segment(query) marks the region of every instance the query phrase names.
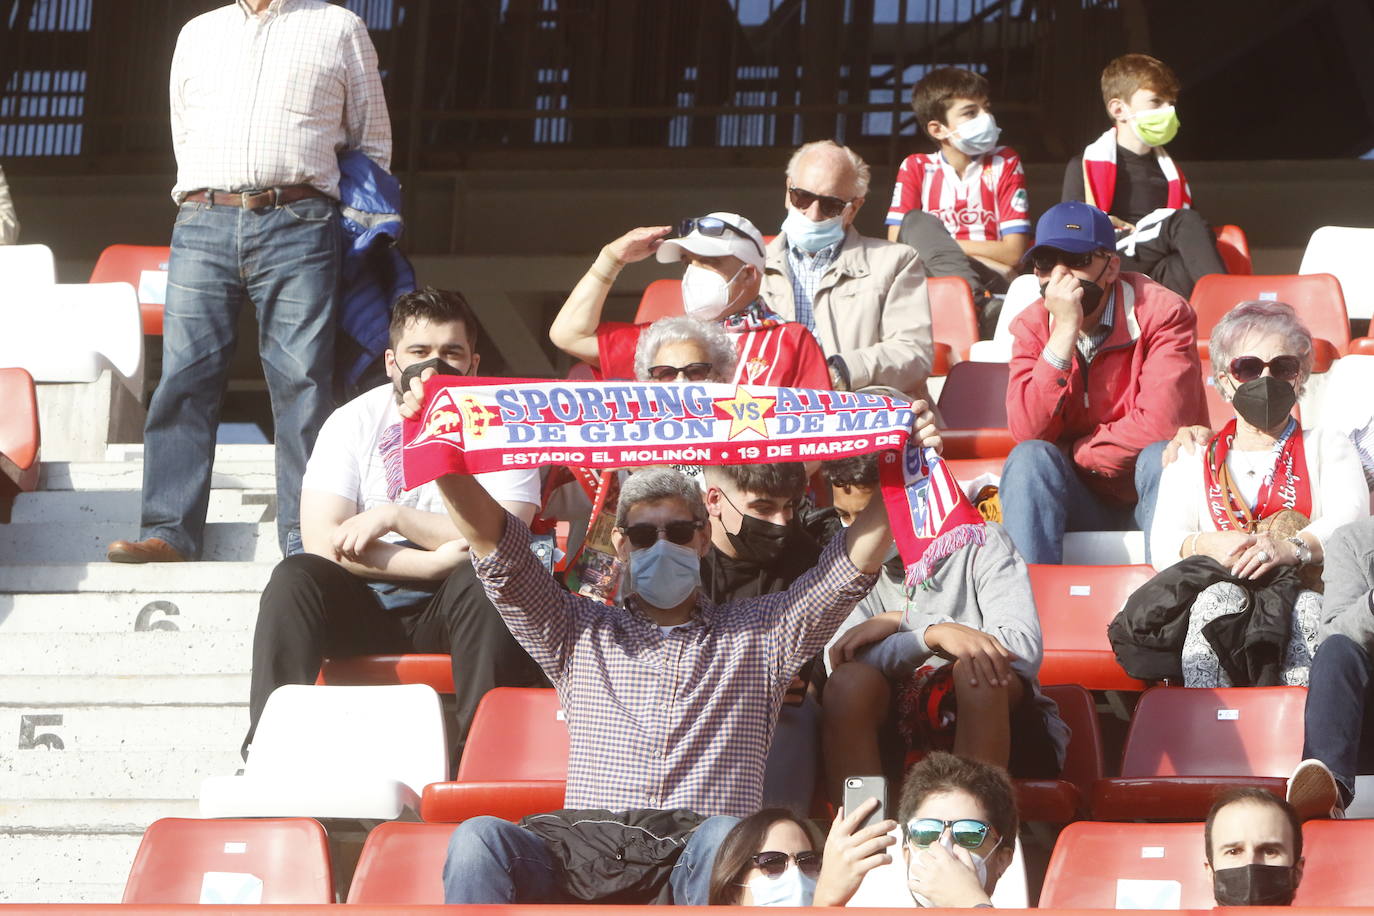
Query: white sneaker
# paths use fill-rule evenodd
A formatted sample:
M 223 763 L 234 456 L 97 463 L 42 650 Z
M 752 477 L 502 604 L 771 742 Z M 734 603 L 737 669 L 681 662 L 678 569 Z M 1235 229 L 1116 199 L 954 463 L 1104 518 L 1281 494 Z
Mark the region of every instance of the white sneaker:
M 1339 819 L 1345 816 L 1338 785 L 1332 773 L 1322 761 L 1315 759 L 1302 760 L 1289 777 L 1286 798 L 1296 811 L 1302 820 L 1317 818 L 1328 818 Z

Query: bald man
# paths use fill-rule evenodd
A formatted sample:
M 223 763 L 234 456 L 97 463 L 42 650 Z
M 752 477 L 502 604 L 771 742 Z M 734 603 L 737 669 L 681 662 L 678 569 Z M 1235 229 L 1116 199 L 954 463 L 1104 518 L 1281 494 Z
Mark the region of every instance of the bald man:
M 788 320 L 804 324 L 816 335 L 826 356 L 833 386 L 839 390 L 855 390 L 881 384 L 927 400 L 926 385 L 932 362 L 931 318 L 923 265 L 916 251 L 908 246 L 860 235 L 852 224 L 867 195 L 870 177 L 869 167 L 854 151 L 828 140 L 806 144 L 795 151 L 787 167 L 785 198 L 787 213 L 780 233 L 768 247 L 762 293 L 769 307 Z

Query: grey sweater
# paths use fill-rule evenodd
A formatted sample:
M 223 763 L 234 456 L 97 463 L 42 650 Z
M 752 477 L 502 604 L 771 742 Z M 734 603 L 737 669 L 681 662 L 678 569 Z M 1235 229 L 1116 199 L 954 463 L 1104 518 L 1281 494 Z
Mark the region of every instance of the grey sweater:
M 1330 536 L 1324 546 L 1325 554 L 1323 574 L 1324 592 L 1319 641 L 1333 634 L 1345 635 L 1374 657 L 1374 516 L 1343 525 Z
M 906 590 L 901 578 L 884 571 L 869 594 L 855 608 L 831 640 L 831 646 L 845 631 L 869 618 L 891 611 L 905 611 L 899 631 L 886 639 L 857 652 L 856 659 L 882 671 L 890 680 L 903 681 L 922 665 L 947 663 L 932 652 L 922 637 L 927 627 L 944 622 L 955 622 L 993 635 L 1017 657 L 1011 667 L 1034 687 L 1034 701 L 1042 713 L 1062 764 L 1071 730 L 1060 718 L 1056 704 L 1040 692 L 1036 678 L 1042 654 L 1042 637 L 1026 566 L 1002 526 L 989 522 L 984 546 L 965 546 L 944 560 L 923 587 L 915 589 L 909 608 Z M 828 671 L 830 667 L 828 646 L 824 656 Z

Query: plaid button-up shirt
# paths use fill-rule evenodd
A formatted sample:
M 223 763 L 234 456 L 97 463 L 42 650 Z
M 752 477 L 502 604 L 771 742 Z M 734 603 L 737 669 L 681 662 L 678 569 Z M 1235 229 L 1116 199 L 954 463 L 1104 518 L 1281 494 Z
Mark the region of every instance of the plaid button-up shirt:
M 687 808 L 704 815 L 749 815 L 761 806 L 765 763 L 785 688 L 802 665 L 820 650 L 877 578 L 857 570 L 846 555 L 843 537 L 832 539 L 815 566 L 784 592 L 717 605 L 702 596 L 690 623 L 664 634 L 631 597 L 627 607 L 613 607 L 561 590 L 530 551 L 528 528 L 508 515 L 503 536 L 493 553 L 473 560 L 477 574 L 514 636 L 551 678 L 565 711 L 571 738 L 566 804 L 570 808 Z
M 796 321 L 814 332 L 815 324 L 814 298 L 822 279 L 833 263 L 844 240 L 841 240 L 812 255 L 789 243 L 785 246 L 793 281 L 792 286 Z

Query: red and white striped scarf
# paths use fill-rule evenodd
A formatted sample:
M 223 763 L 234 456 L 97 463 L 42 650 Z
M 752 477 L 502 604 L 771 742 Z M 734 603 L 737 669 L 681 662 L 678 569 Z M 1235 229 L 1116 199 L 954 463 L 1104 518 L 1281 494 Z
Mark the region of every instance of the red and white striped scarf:
M 1117 137 L 1115 129 L 1110 129 L 1084 149 L 1083 159 L 1085 202 L 1109 213 L 1113 203 L 1117 176 Z M 1154 152 L 1162 171 L 1168 182 L 1167 209 L 1190 208 L 1192 199 L 1187 181 L 1164 147 L 1154 147 Z

